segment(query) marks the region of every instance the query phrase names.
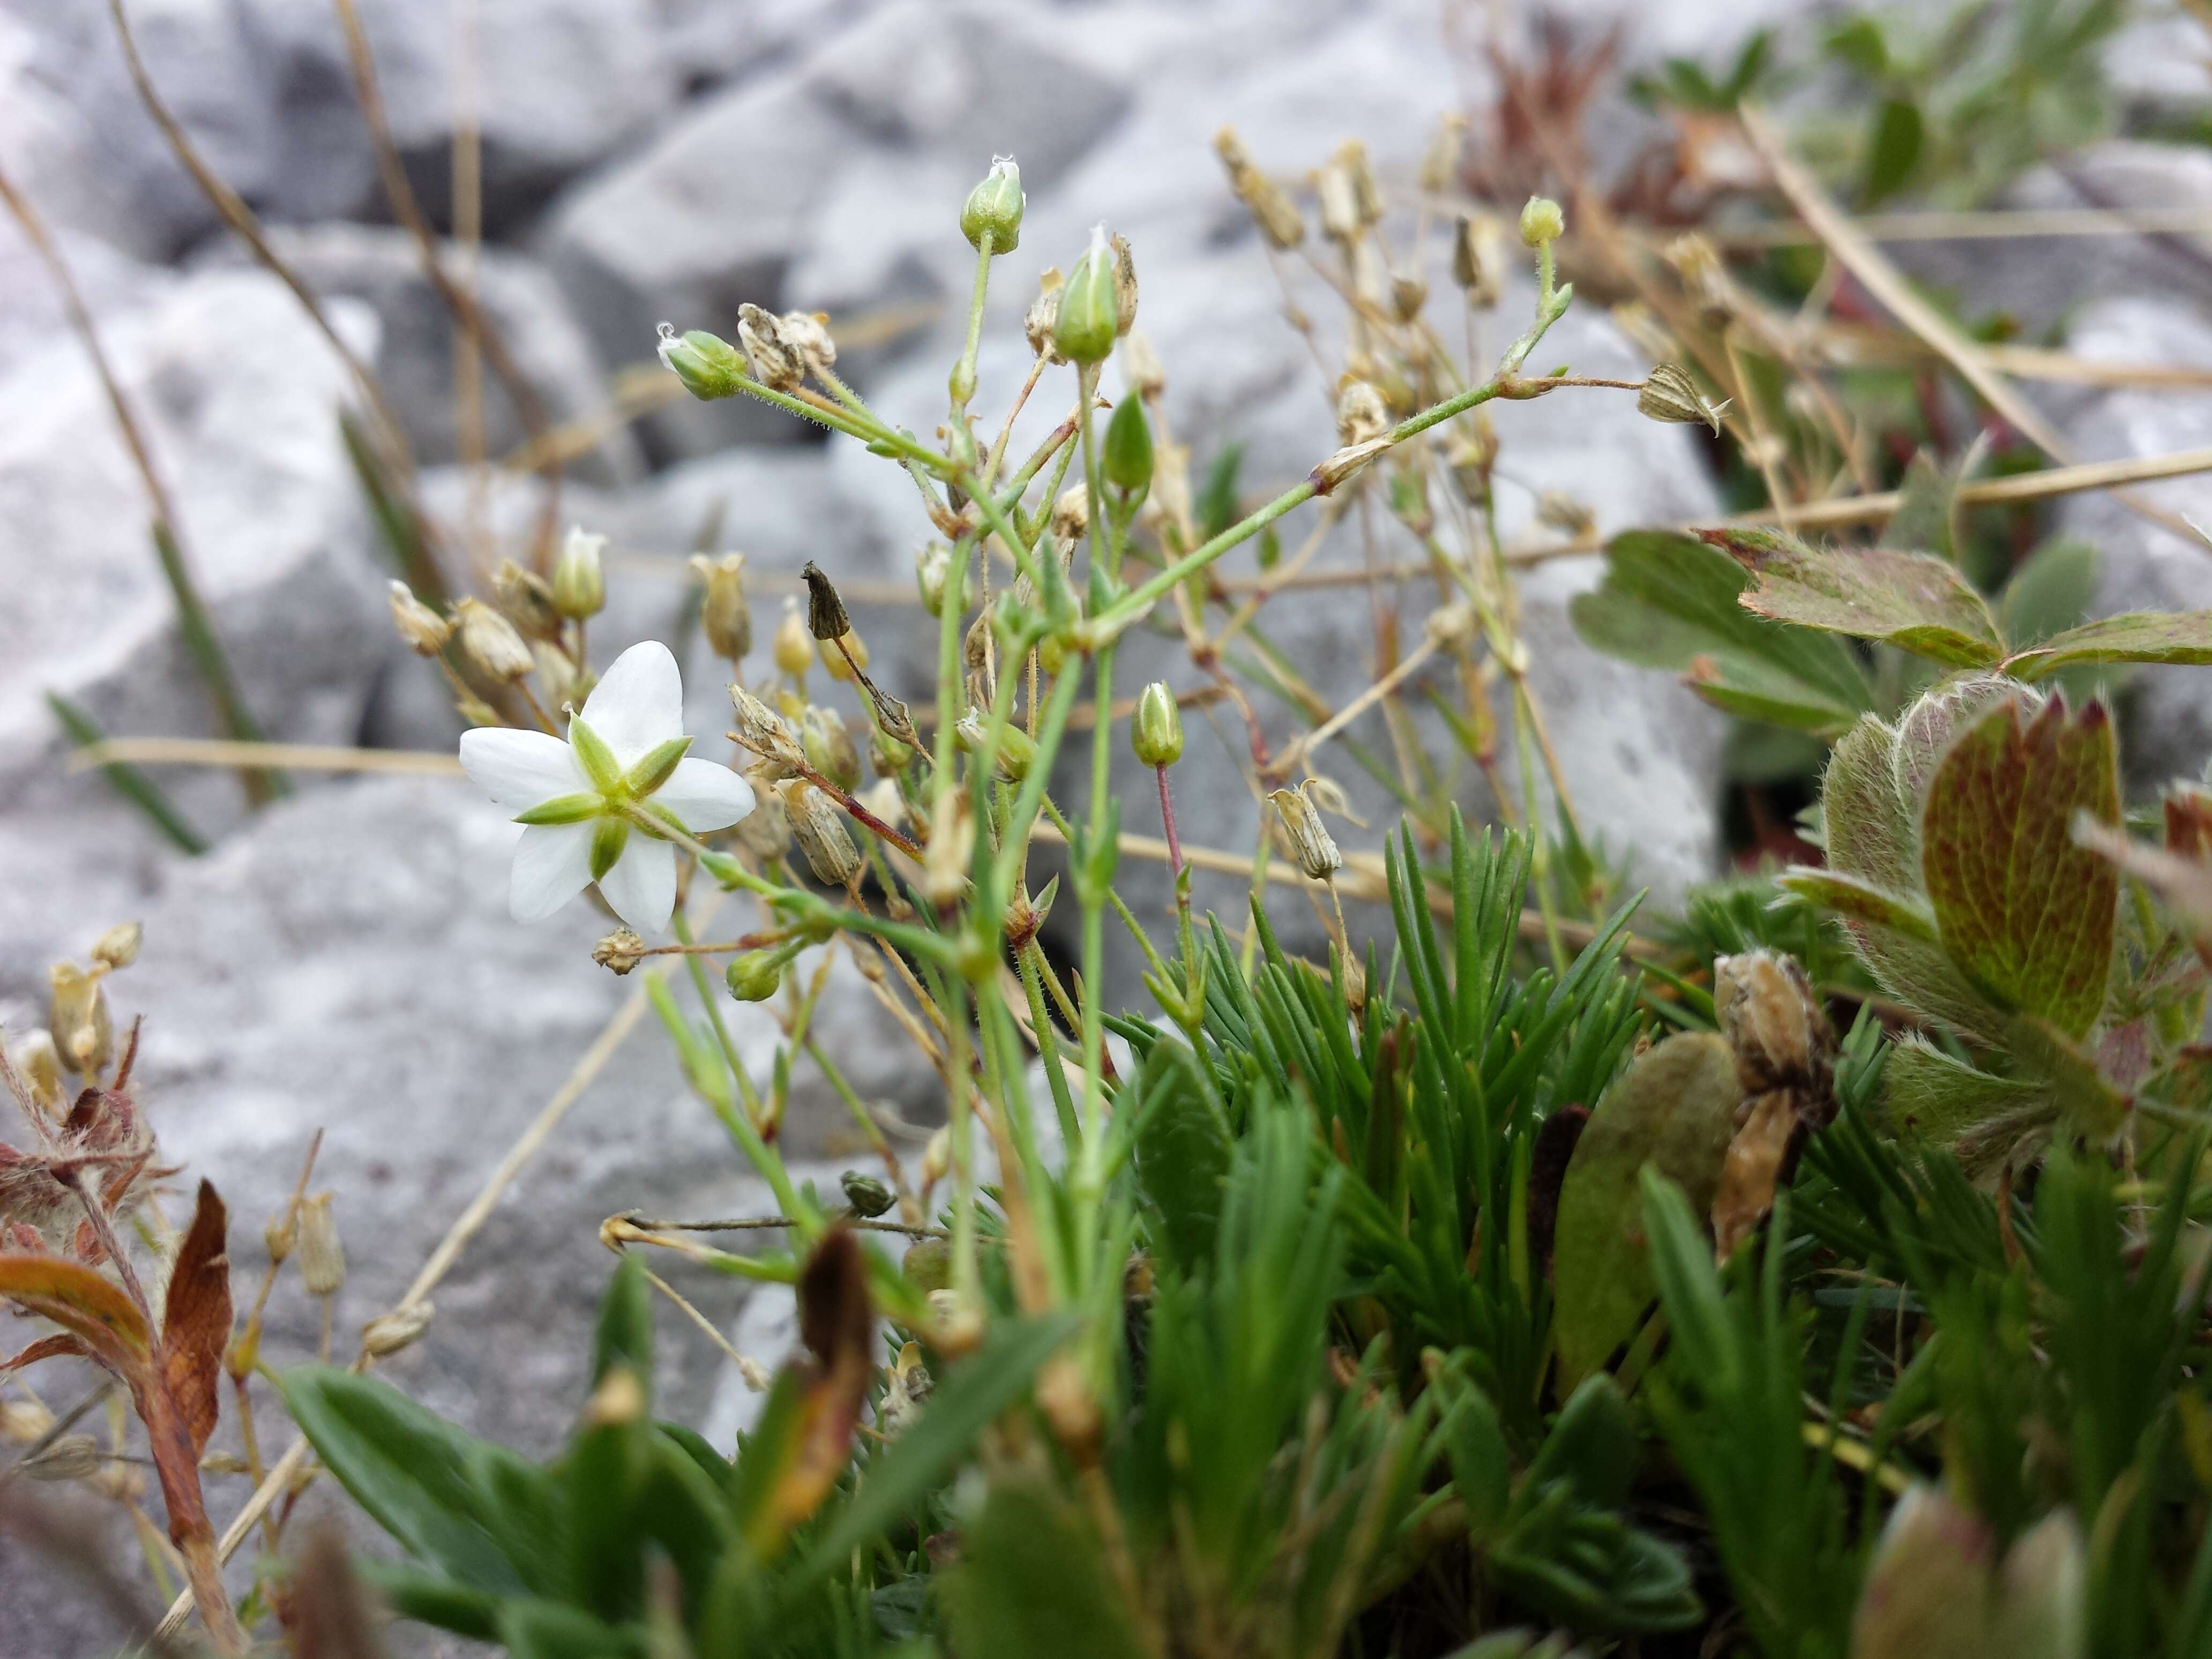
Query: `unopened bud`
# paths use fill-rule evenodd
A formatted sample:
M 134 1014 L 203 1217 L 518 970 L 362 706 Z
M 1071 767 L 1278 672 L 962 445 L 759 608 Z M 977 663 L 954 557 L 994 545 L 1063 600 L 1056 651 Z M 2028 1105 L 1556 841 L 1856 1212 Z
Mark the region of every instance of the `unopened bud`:
M 841 1186 L 854 1212 L 860 1217 L 872 1218 L 885 1213 L 895 1202 L 894 1194 L 882 1181 L 854 1170 L 847 1170 L 841 1176 Z
M 736 347 L 706 331 L 693 330 L 678 337 L 670 323 L 660 324 L 657 352 L 665 366 L 675 374 L 689 392 L 700 400 L 715 400 L 736 395 L 746 377 L 744 363 Z
M 52 1036 L 46 1029 L 33 1028 L 15 1047 L 9 1059 L 37 1109 L 52 1118 L 64 1116 L 69 1100 L 62 1073 L 63 1062 Z
M 1309 879 L 1329 880 L 1343 864 L 1340 851 L 1322 822 L 1321 816 L 1304 791 L 1279 788 L 1270 794 L 1296 860 Z
M 1717 434 L 1720 429 L 1720 408 L 1707 403 L 1686 370 L 1676 364 L 1663 363 L 1652 369 L 1638 392 L 1638 410 L 1647 417 L 1663 422 L 1706 424 Z
M 619 976 L 626 975 L 640 964 L 647 951 L 646 944 L 638 934 L 626 927 L 609 933 L 596 943 L 592 954 L 595 963 Z
M 748 302 L 740 306 L 739 341 L 754 378 L 772 389 L 788 392 L 798 388 L 804 380 L 806 366 L 799 349 L 788 339 L 780 319 L 755 304 Z
M 143 924 L 131 921 L 118 924 L 103 933 L 92 946 L 91 954 L 94 959 L 112 969 L 120 969 L 131 964 L 139 955 L 143 937 Z
M 799 615 L 795 602 L 787 602 L 787 608 L 773 640 L 773 656 L 779 671 L 795 679 L 802 677 L 816 660 L 815 641 L 805 619 Z
M 863 869 L 862 859 L 848 828 L 842 809 L 830 796 L 801 779 L 786 782 L 781 791 L 793 836 L 816 878 L 830 886 L 849 886 Z
M 782 981 L 784 961 L 775 952 L 761 949 L 743 953 L 731 962 L 725 972 L 726 985 L 733 1000 L 749 1003 L 764 1001 L 775 995 Z
M 1019 728 L 1009 723 L 1000 729 L 994 763 L 995 774 L 1003 781 L 1018 783 L 1025 778 L 1036 758 L 1035 743 Z M 955 728 L 956 744 L 964 752 L 974 754 L 982 750 L 988 733 L 984 722 L 971 714 L 959 720 Z
M 112 1027 L 101 975 L 89 972 L 65 961 L 51 967 L 48 1026 L 63 1065 L 82 1076 L 103 1072 L 112 1053 Z
M 1053 336 L 1061 355 L 1081 366 L 1099 362 L 1109 354 L 1120 328 L 1121 303 L 1115 276 L 1116 256 L 1109 243 L 1103 224 L 1093 228 L 1088 249 L 1077 263 L 1061 294 Z
M 1357 379 L 1347 380 L 1341 390 L 1337 408 L 1337 423 L 1340 442 L 1346 447 L 1367 443 L 1383 435 L 1391 428 L 1387 405 L 1381 392 L 1370 383 Z
M 571 528 L 555 562 L 550 584 L 553 605 L 562 617 L 580 622 L 603 610 L 605 599 L 603 558 L 607 538 L 586 532 L 580 526 Z
M 960 214 L 960 228 L 972 246 L 981 250 L 986 233 L 991 237 L 991 252 L 994 256 L 1016 250 L 1025 204 L 1018 170 L 1012 156 L 994 156 L 989 173 L 969 193 Z
M 1062 276 L 1055 266 L 1042 272 L 1039 296 L 1031 303 L 1024 316 L 1024 331 L 1033 352 L 1052 364 L 1067 361 L 1057 344 L 1054 337 L 1064 286 Z
M 90 1434 L 68 1433 L 58 1437 L 40 1450 L 21 1460 L 16 1466 L 26 1478 L 42 1482 L 58 1482 L 86 1479 L 99 1472 L 104 1459 L 98 1443 Z
M 410 1346 L 424 1334 L 434 1316 L 434 1306 L 425 1300 L 386 1313 L 368 1322 L 362 1329 L 362 1346 L 370 1358 L 384 1358 Z
M 536 665 L 527 645 L 509 619 L 489 605 L 472 598 L 463 598 L 454 606 L 463 650 L 471 663 L 488 678 L 501 683 L 519 682 L 532 674 Z
M 548 639 L 557 637 L 562 618 L 547 581 L 510 559 L 501 559 L 492 578 L 493 600 L 498 610 L 523 634 Z
M 799 732 L 801 749 L 810 767 L 848 791 L 856 787 L 861 779 L 858 751 L 842 717 L 820 704 L 811 705 L 801 716 Z
M 735 664 L 750 653 L 752 641 L 751 612 L 743 579 L 744 555 L 730 551 L 712 561 L 703 555 L 693 555 L 690 564 L 702 582 L 701 624 L 711 648 L 720 657 Z
M 327 1192 L 302 1200 L 299 1212 L 299 1257 L 303 1282 L 310 1295 L 322 1297 L 336 1294 L 344 1285 L 346 1275 L 344 1255 L 332 1211 L 334 1194 Z
M 1153 447 L 1143 406 L 1138 397 L 1126 396 L 1114 411 L 1102 446 L 1101 465 L 1106 482 L 1124 491 L 1133 493 L 1149 487 L 1154 466 Z
M 1183 754 L 1184 738 L 1179 708 L 1175 697 L 1164 682 L 1157 681 L 1148 684 L 1139 694 L 1132 726 L 1132 743 L 1136 757 L 1142 763 L 1157 768 L 1176 764 Z
M 441 653 L 453 631 L 453 624 L 416 598 L 405 582 L 395 580 L 389 583 L 389 605 L 395 628 L 409 648 L 425 658 Z
M 1504 265 L 1504 234 L 1496 220 L 1486 215 L 1462 216 L 1458 219 L 1453 247 L 1452 272 L 1455 282 L 1464 289 L 1469 305 L 1482 308 L 1494 307 L 1501 297 Z
M 1565 224 L 1563 210 L 1556 201 L 1540 196 L 1532 196 L 1522 210 L 1519 220 L 1520 235 L 1525 246 L 1532 250 L 1558 240 L 1564 234 Z

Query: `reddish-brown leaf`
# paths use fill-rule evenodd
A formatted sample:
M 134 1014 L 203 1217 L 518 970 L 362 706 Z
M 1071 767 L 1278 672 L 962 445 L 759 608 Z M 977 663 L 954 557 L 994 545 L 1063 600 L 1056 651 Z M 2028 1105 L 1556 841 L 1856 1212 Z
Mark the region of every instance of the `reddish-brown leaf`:
M 52 1254 L 0 1254 L 0 1296 L 53 1322 L 81 1339 L 94 1357 L 137 1387 L 147 1376 L 150 1340 L 144 1319 L 131 1299 L 118 1285 L 86 1266 Z
M 96 1358 L 82 1340 L 72 1334 L 60 1334 L 46 1337 L 33 1342 L 16 1353 L 0 1362 L 0 1375 L 24 1368 L 45 1359 L 57 1358 L 74 1358 L 93 1359 Z
M 192 1220 L 179 1249 L 168 1284 L 161 1338 L 163 1377 L 197 1454 L 203 1451 L 218 1419 L 222 1354 L 230 1337 L 233 1313 L 227 1245 L 227 1211 L 210 1183 L 200 1182 Z
M 2045 1020 L 2069 1037 L 2086 1033 L 2103 1007 L 2117 923 L 2118 872 L 2106 860 L 2074 839 L 2076 817 L 2116 825 L 2119 805 L 2116 746 L 2109 714 L 2097 702 L 2070 716 L 2062 698 L 2054 698 L 2026 720 L 2021 703 L 2008 701 L 1980 717 L 1953 742 L 1929 781 L 1922 817 L 1923 875 L 1946 952 L 1966 975 L 2003 1006 Z
M 789 1430 L 781 1466 L 750 1529 L 754 1548 L 771 1556 L 791 1531 L 810 1517 L 830 1492 L 846 1466 L 871 1375 L 873 1322 L 863 1250 L 850 1230 L 837 1226 L 824 1235 L 801 1273 L 797 1290 L 802 1341 L 811 1352 L 811 1371 Z

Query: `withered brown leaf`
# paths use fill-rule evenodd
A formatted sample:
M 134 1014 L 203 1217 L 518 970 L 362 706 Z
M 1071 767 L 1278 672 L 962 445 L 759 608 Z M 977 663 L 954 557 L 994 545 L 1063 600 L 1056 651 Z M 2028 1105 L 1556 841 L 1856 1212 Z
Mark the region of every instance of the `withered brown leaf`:
M 161 1336 L 162 1376 L 198 1455 L 204 1449 L 218 1419 L 222 1354 L 230 1337 L 233 1313 L 227 1245 L 227 1210 L 211 1184 L 204 1180 L 199 1184 L 192 1220 L 180 1246 L 168 1284 Z

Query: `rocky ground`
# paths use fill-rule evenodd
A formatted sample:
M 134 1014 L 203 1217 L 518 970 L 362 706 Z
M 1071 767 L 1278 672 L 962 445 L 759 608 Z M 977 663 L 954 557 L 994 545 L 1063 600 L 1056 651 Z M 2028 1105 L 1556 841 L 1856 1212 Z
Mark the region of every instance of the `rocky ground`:
M 1231 122 L 1269 167 L 1296 172 L 1358 135 L 1387 174 L 1408 175 L 1440 113 L 1483 102 L 1491 73 L 1456 7 L 1431 0 L 979 4 L 921 0 L 507 0 L 476 5 L 487 228 L 481 291 L 539 402 L 558 420 L 600 409 L 617 375 L 647 363 L 659 319 L 732 333 L 741 301 L 878 322 L 840 362 L 878 407 L 926 430 L 939 416 L 972 262 L 954 214 L 994 152 L 1018 156 L 1030 206 L 986 323 L 985 407 L 1027 368 L 1018 320 L 1043 266 L 1069 264 L 1101 218 L 1131 238 L 1176 431 L 1205 458 L 1237 441 L 1253 492 L 1297 477 L 1333 446 L 1328 398 L 1208 145 Z M 184 859 L 92 779 L 70 774 L 45 692 L 62 691 L 118 733 L 210 735 L 215 729 L 147 541 L 144 492 L 51 287 L 14 228 L 0 222 L 0 1023 L 15 1031 L 40 1019 L 46 968 L 125 917 L 145 921 L 145 956 L 117 984 L 122 1010 L 147 1015 L 143 1092 L 167 1148 L 230 1197 L 240 1276 L 259 1272 L 259 1231 L 316 1128 L 352 1264 L 341 1330 L 389 1305 L 468 1197 L 629 991 L 586 959 L 601 921 L 582 904 L 529 931 L 506 916 L 503 826 L 463 787 L 434 779 L 317 781 L 256 816 L 226 774 L 164 775 L 212 851 Z M 293 297 L 231 241 L 138 106 L 101 4 L 0 0 L 0 167 L 52 222 L 139 411 L 248 702 L 274 738 L 444 749 L 457 731 L 433 676 L 392 641 L 380 591 L 388 573 L 337 430 L 349 376 Z M 289 0 L 137 0 L 130 8 L 151 74 L 213 166 L 265 217 L 348 347 L 374 366 L 422 462 L 426 499 L 459 512 L 452 338 L 404 232 L 388 222 L 331 10 Z M 585 1328 L 606 1269 L 596 1224 L 627 1206 L 696 1212 L 761 1202 L 648 1018 L 515 1183 L 435 1297 L 439 1319 L 392 1374 L 440 1409 L 535 1450 L 554 1443 L 575 1403 Z M 925 526 L 896 471 L 743 402 L 659 407 L 574 467 L 562 515 L 615 538 L 618 597 L 597 644 L 675 633 L 683 552 L 707 525 L 769 575 L 814 558 L 848 585 L 907 581 Z M 1595 575 L 1590 559 L 1551 564 L 1523 586 L 1538 685 L 1585 822 L 1663 896 L 1718 868 L 1719 729 L 1679 688 L 1591 655 L 1565 625 L 1565 600 Z M 2174 236 L 1998 258 L 1983 246 L 1929 251 L 1931 275 L 1989 283 L 2088 356 L 2212 363 L 2204 244 Z M 1716 498 L 1689 439 L 1611 398 L 1516 404 L 1498 418 L 1514 480 L 1508 532 L 1544 488 L 1575 494 L 1606 530 L 1711 512 Z M 409 176 L 442 222 L 454 120 L 454 24 L 445 0 L 361 0 Z M 2212 604 L 2212 559 L 2097 499 L 2065 516 L 2105 546 L 2107 605 Z M 2053 399 L 2085 456 L 2160 452 L 2212 441 L 2212 399 L 2132 391 Z M 2023 200 L 2204 201 L 2203 154 L 2128 144 L 2023 185 Z M 1791 0 L 1737 7 L 1577 0 L 1580 24 L 1624 23 L 1629 58 L 1717 52 Z M 1340 702 L 1369 678 L 1368 613 L 1337 595 L 1285 605 L 1276 637 L 1322 693 Z M 1242 734 L 1194 719 L 1182 826 L 1192 842 L 1249 848 L 1256 812 L 1228 765 Z M 861 1094 L 927 1112 L 928 1090 L 871 1001 L 835 996 L 837 1045 Z M 2135 725 L 2158 770 L 2198 769 L 2212 741 L 2206 679 L 2173 672 L 2143 688 Z M 105 1626 L 58 1609 L 21 1550 L 0 1541 L 10 1655 L 94 1651 Z M 676 1412 L 734 1429 L 743 1406 L 702 1339 L 668 1323 Z M 1646 367 L 1610 320 L 1577 311 L 1545 349 L 1586 374 L 1634 375 Z M 854 607 L 895 681 L 928 658 L 912 608 Z M 807 1078 L 793 1107 L 794 1148 L 833 1176 L 835 1103 Z M 2172 54 L 2141 37 L 2125 63 L 2135 96 L 2176 97 Z M 772 1340 L 775 1314 L 710 1281 L 701 1297 L 745 1340 Z M 1190 675 L 1177 653 L 1146 641 L 1124 653 L 1124 680 Z M 716 729 L 719 681 L 702 656 L 691 672 L 694 729 Z M 314 1319 L 281 1307 L 272 1357 L 303 1352 Z M 495 453 L 524 435 L 514 409 L 493 395 L 488 431 Z M 2203 482 L 2165 487 L 2168 504 L 2212 522 Z M 1152 829 L 1148 781 L 1131 773 L 1127 828 Z M 495 520 L 526 524 L 532 489 L 503 485 Z M 1626 155 L 1638 117 L 1601 131 Z

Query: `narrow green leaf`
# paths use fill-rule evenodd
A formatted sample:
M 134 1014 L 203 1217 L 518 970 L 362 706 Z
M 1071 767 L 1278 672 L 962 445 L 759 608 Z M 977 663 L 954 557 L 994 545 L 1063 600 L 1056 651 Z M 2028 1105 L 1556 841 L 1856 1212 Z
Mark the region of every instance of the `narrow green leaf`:
M 1871 208 L 1904 186 L 1917 167 L 1924 146 L 1925 125 L 1917 105 L 1907 98 L 1897 97 L 1884 100 L 1875 113 L 1869 136 L 1863 193 L 1863 204 Z
M 595 1389 L 616 1364 L 628 1366 L 643 1387 L 648 1408 L 652 1397 L 654 1337 L 651 1293 L 642 1258 L 633 1253 L 623 1254 L 601 1302 L 594 1340 L 592 1381 Z
M 1794 866 L 1776 879 L 1778 886 L 1844 915 L 1851 920 L 1884 927 L 1905 937 L 1932 944 L 1941 941 L 1935 920 L 1924 902 L 1829 869 Z
M 1164 1042 L 1145 1061 L 1139 1087 L 1134 1150 L 1138 1184 L 1155 1248 L 1182 1270 L 1193 1273 L 1212 1259 L 1232 1154 L 1230 1125 L 1198 1074 L 1196 1057 L 1179 1043 Z
M 157 519 L 150 527 L 158 560 L 177 608 L 179 631 L 196 670 L 205 685 L 227 736 L 241 742 L 260 742 L 264 733 L 249 708 L 171 526 Z M 239 774 L 249 799 L 257 805 L 291 793 L 291 787 L 283 773 L 272 768 L 241 768 Z
M 205 853 L 208 843 L 185 819 L 153 779 L 137 768 L 121 762 L 107 762 L 100 766 L 102 775 L 118 795 L 141 812 L 177 848 L 191 857 Z M 105 741 L 107 735 L 86 711 L 58 693 L 46 692 L 46 703 L 73 743 L 82 749 Z
M 1850 648 L 1833 638 L 1790 629 L 1747 611 L 1737 602 L 1750 583 L 1744 571 L 1723 551 L 1675 532 L 1638 531 L 1619 536 L 1607 547 L 1607 573 L 1597 589 L 1574 598 L 1569 613 L 1577 634 L 1594 648 L 1627 661 L 1675 672 L 1703 698 L 1731 714 L 1828 735 L 1839 734 L 1874 706 L 1873 690 Z
M 2047 1021 L 2069 1036 L 2085 1033 L 2102 1007 L 2113 953 L 2118 874 L 2110 863 L 2074 841 L 2071 826 L 2079 813 L 2109 825 L 2118 820 L 2118 754 L 2110 717 L 2100 703 L 2069 715 L 2062 699 L 2052 699 L 2023 725 L 2021 707 L 2009 701 L 1986 713 L 1954 741 L 1930 781 L 1921 821 L 1924 884 L 1947 953 L 1972 981 L 2002 1006 Z
M 1774 620 L 1826 632 L 1880 641 L 1959 667 L 1994 664 L 2004 656 L 2004 644 L 1985 603 L 1950 563 L 1926 554 L 1876 550 L 1860 551 L 1816 549 L 1780 532 L 1731 527 L 1702 532 L 1705 539 L 1729 555 L 1757 579 L 1757 586 L 1740 600 L 1744 608 Z

